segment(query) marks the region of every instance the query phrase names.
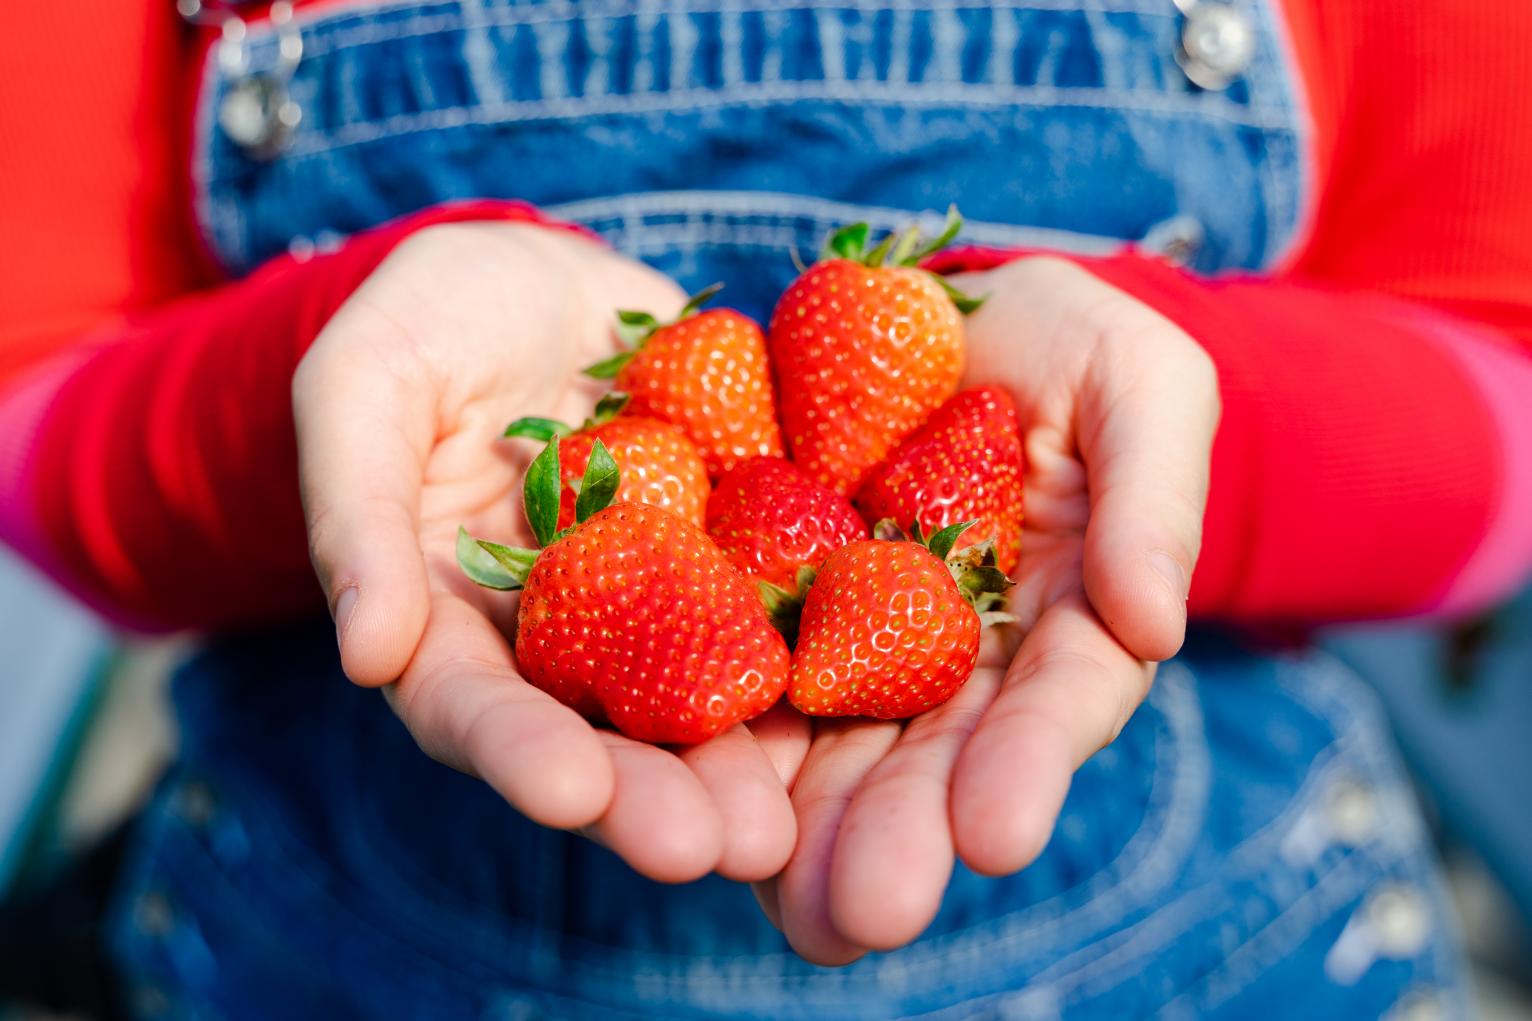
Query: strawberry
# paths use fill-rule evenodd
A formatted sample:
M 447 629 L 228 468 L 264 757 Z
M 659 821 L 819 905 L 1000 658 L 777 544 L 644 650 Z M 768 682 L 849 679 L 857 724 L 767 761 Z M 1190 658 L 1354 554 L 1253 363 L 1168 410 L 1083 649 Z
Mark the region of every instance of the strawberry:
M 620 489 L 618 468 L 599 438 L 593 445 L 571 528 L 557 529 L 560 494 L 559 439 L 556 435 L 527 471 L 524 508 L 542 551 L 509 548 L 459 533 L 457 559 L 472 580 L 492 588 L 522 589 L 515 646 L 518 667 L 528 681 L 590 718 L 608 720 L 630 738 L 657 743 L 694 744 L 765 711 L 778 699 L 789 677 L 789 652 L 769 623 L 755 593 L 701 529 L 663 509 L 636 503 L 607 504 Z
M 619 312 L 620 330 L 635 346 L 586 369 L 586 374 L 599 379 L 614 379 L 616 388 L 632 395 L 630 412 L 674 423 L 696 444 L 714 480 L 752 456 L 784 456 L 764 338 L 758 324 L 740 313 L 726 308 L 697 313 L 701 305 L 721 289 L 718 284 L 694 295 L 677 319 L 664 324 L 645 312 Z
M 884 521 L 876 529 L 880 537 L 848 544 L 825 561 L 805 598 L 797 646 L 792 659 L 789 699 L 804 714 L 823 716 L 863 715 L 892 720 L 916 715 L 944 702 L 970 677 L 977 661 L 982 625 L 1015 618 L 995 611 L 1010 583 L 996 567 L 988 544 L 974 545 L 955 555 L 951 549 L 968 524 L 950 526 L 921 541 L 909 541 Z
M 628 403 L 626 394 L 612 393 L 600 399 L 593 414 L 577 432 L 559 421 L 542 418 L 522 418 L 508 425 L 504 436 L 549 440 L 556 435 L 562 439 L 559 528 L 567 528 L 575 522 L 578 485 L 585 473 L 594 443 L 601 441 L 624 471 L 616 500 L 659 506 L 701 527 L 710 490 L 706 467 L 693 444 L 676 427 L 656 419 L 620 414 Z
M 994 540 L 998 568 L 1008 574 L 1017 566 L 1022 521 L 1023 453 L 1016 409 L 1009 395 L 997 386 L 981 386 L 960 392 L 946 403 L 869 473 L 854 501 L 868 523 L 891 517 L 901 528 L 912 529 L 916 520 L 934 530 L 965 520 L 975 523 L 958 544 L 959 548 L 986 539 Z
M 846 498 L 814 481 L 785 459 L 764 457 L 746 461 L 722 478 L 707 505 L 707 531 L 732 564 L 759 588 L 770 617 L 791 643 L 795 636 L 803 589 L 826 557 L 848 543 L 868 536 L 868 529 Z
M 810 477 L 847 495 L 856 491 L 865 473 L 955 391 L 964 366 L 963 314 L 979 305 L 916 264 L 954 238 L 962 222 L 953 210 L 943 235 L 922 247 L 917 229 L 889 237 L 867 252 L 868 226 L 860 223 L 833 234 L 820 261 L 799 276 L 777 303 L 769 327 L 769 349 L 776 376 L 782 425 L 790 456 Z

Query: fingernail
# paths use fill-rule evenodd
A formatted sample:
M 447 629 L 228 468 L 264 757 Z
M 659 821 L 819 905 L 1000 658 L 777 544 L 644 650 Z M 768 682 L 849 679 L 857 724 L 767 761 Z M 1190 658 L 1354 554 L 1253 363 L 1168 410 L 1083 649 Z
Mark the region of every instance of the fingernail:
M 1184 569 L 1178 560 L 1166 552 L 1157 550 L 1149 553 L 1149 561 L 1154 571 L 1162 577 L 1179 600 L 1184 602 L 1188 596 L 1188 580 Z
M 343 644 L 349 623 L 358 595 L 358 586 L 352 585 L 344 589 L 336 601 L 333 613 L 337 634 L 338 643 Z

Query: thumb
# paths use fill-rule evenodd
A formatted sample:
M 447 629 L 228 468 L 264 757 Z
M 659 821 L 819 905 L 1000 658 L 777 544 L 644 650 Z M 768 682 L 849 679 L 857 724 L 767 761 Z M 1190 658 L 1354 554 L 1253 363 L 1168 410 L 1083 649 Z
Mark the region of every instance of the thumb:
M 393 324 L 376 320 L 363 305 L 344 306 L 317 340 L 294 376 L 293 395 L 301 490 L 308 528 L 311 558 L 334 616 L 343 670 L 358 685 L 379 686 L 396 680 L 410 661 L 423 634 L 429 610 L 428 580 L 418 535 L 418 517 L 424 465 L 435 429 L 427 381 L 373 357 L 355 357 L 354 352 L 369 353 L 370 345 L 343 342 L 346 336 L 399 329 Z
M 1092 373 L 1086 388 L 1096 390 L 1082 400 L 1080 438 L 1092 506 L 1085 538 L 1084 582 L 1091 604 L 1121 643 L 1142 660 L 1161 661 L 1175 654 L 1184 636 L 1189 583 L 1201 542 L 1202 518 L 1209 487 L 1209 459 L 1219 416 L 1217 376 L 1200 348 L 1184 336 L 1156 351 L 1142 346 L 1130 372 L 1122 363 L 1128 359 L 1103 359 L 1116 370 Z

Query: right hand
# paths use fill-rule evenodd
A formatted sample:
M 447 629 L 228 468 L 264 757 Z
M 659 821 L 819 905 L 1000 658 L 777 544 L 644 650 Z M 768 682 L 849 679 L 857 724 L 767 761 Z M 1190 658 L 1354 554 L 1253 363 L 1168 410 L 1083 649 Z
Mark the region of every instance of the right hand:
M 652 879 L 681 883 L 715 870 L 731 878 L 756 881 L 779 873 L 793 850 L 797 828 L 784 785 L 807 746 L 807 728 L 780 709 L 679 755 L 597 728 L 520 677 L 506 635 L 513 632 L 516 596 L 479 589 L 460 574 L 454 555 L 456 529 L 518 545 L 534 545 L 513 500 L 530 451 L 498 438 L 505 423 L 525 414 L 581 422 L 601 389 L 580 375 L 581 368 L 612 353 L 615 310 L 628 307 L 671 316 L 686 299 L 668 278 L 583 238 L 524 224 L 470 223 L 429 227 L 399 245 L 332 318 L 301 362 L 293 383 L 302 490 L 313 561 L 336 620 L 343 668 L 356 684 L 383 687 L 391 704 L 428 755 L 486 781 L 521 813 L 546 826 L 583 831 Z

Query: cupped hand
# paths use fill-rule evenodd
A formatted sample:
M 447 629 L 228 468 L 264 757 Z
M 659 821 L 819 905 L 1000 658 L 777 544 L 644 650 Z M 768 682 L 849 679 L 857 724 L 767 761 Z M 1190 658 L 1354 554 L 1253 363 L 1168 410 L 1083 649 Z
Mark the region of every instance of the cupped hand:
M 612 353 L 614 310 L 629 307 L 671 316 L 686 300 L 674 283 L 583 238 L 528 225 L 477 223 L 429 227 L 402 243 L 332 318 L 300 365 L 293 386 L 302 490 L 313 561 L 336 620 L 343 669 L 354 682 L 383 689 L 421 747 L 436 759 L 481 778 L 534 822 L 584 832 L 654 879 L 684 882 L 714 870 L 744 880 L 778 873 L 793 847 L 795 828 L 782 777 L 793 768 L 795 723 L 780 710 L 749 729 L 741 726 L 681 755 L 598 729 L 519 677 L 508 641 L 517 597 L 476 588 L 462 576 L 453 557 L 456 529 L 520 545 L 534 544 L 515 503 L 515 489 L 531 452 L 523 441 L 497 441 L 506 422 L 527 414 L 580 422 L 600 392 L 580 375 L 581 368 Z
M 874 949 L 892 949 L 915 939 L 935 916 L 957 857 L 981 874 L 1006 875 L 1031 863 L 1046 845 L 1076 768 L 1114 739 L 1149 690 L 1156 662 L 1174 656 L 1184 637 L 1188 585 L 1198 553 L 1211 447 L 1219 412 L 1216 375 L 1208 356 L 1183 331 L 1148 307 L 1065 260 L 1035 256 L 956 281 L 966 292 L 991 296 L 968 321 L 968 384 L 1006 385 L 1019 406 L 1027 463 L 1022 554 L 1011 602 L 1019 624 L 988 633 L 974 677 L 947 704 L 905 723 L 858 720 L 817 722 L 791 789 L 800 837 L 784 873 L 756 887 L 763 908 L 802 956 L 821 964 L 844 964 Z

